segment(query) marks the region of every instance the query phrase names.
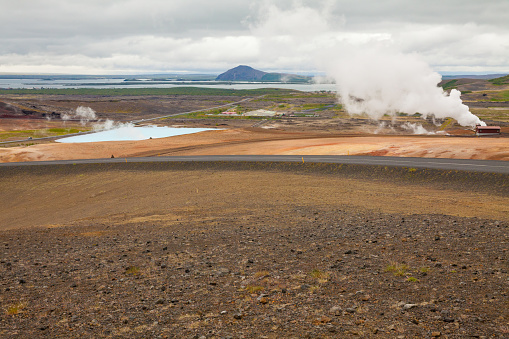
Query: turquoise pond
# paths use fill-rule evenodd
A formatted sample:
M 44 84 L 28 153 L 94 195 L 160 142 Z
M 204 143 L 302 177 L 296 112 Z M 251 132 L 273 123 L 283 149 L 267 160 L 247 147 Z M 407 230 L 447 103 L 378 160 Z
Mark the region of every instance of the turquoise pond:
M 162 138 L 196 133 L 214 129 L 202 128 L 182 128 L 162 127 L 152 126 L 136 127 L 131 125 L 92 133 L 61 138 L 55 141 L 62 143 L 82 143 L 93 142 L 116 141 L 130 141 Z

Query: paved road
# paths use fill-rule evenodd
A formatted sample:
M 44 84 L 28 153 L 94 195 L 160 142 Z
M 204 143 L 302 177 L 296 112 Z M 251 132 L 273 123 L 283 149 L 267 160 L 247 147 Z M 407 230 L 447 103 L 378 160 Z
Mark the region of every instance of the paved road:
M 81 160 L 46 161 L 34 162 L 0 163 L 0 167 L 7 166 L 29 166 L 63 164 L 104 163 L 137 162 L 155 162 L 188 161 L 229 161 L 272 162 L 299 162 L 330 163 L 393 166 L 400 167 L 454 170 L 496 173 L 509 174 L 509 161 L 477 160 L 426 158 L 396 157 L 360 156 L 339 156 L 317 155 L 298 156 L 282 155 L 220 155 L 216 156 L 173 156 L 151 157 L 91 159 Z

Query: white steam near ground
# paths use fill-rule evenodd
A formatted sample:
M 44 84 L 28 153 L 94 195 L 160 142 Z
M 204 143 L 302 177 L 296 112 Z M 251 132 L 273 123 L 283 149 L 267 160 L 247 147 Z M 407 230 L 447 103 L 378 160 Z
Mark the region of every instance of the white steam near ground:
M 468 106 L 462 103 L 460 90 L 452 89 L 449 94 L 437 85 L 441 80 L 441 75 L 435 72 L 417 55 L 394 52 L 387 48 L 379 47 L 353 47 L 331 60 L 326 60 L 327 74 L 335 79 L 339 99 L 349 114 L 365 114 L 376 121 L 387 115 L 394 117 L 399 113 L 411 114 L 420 113 L 424 119 L 429 117 L 441 119 L 454 118 L 460 125 L 472 127 L 478 124 L 484 124 L 479 118 L 470 112 Z
M 470 112 L 468 106 L 463 104 L 458 90 L 454 89 L 448 93 L 438 86 L 442 76 L 434 71 L 419 55 L 399 52 L 397 41 L 389 34 L 353 33 L 340 29 L 348 18 L 336 19 L 330 15 L 326 5 L 319 9 L 306 6 L 297 1 L 293 6 L 282 9 L 272 4 L 267 4 L 262 10 L 261 19 L 250 28 L 260 42 L 262 48 L 280 52 L 274 57 L 277 62 L 284 60 L 291 61 L 296 50 L 303 54 L 308 54 L 315 63 L 317 68 L 325 71 L 328 77 L 333 79 L 337 86 L 338 100 L 350 115 L 366 115 L 375 120 L 380 120 L 385 114 L 394 118 L 401 113 L 412 115 L 419 112 L 423 119 L 430 118 L 436 119 L 453 118 L 462 126 L 473 127 L 478 124 L 485 125 L 479 118 Z M 406 129 L 422 134 L 430 133 L 422 127 L 406 125 Z
M 133 123 L 122 123 L 116 122 L 110 119 L 102 120 L 98 118 L 96 112 L 92 108 L 83 106 L 79 106 L 76 110 L 66 113 L 62 115 L 62 120 L 66 121 L 71 120 L 79 120 L 82 125 L 86 125 L 87 123 L 92 122 L 92 131 L 101 131 L 108 130 L 125 127 L 134 127 Z
M 65 121 L 70 120 L 80 120 L 81 125 L 84 125 L 90 121 L 95 120 L 97 120 L 97 116 L 95 112 L 92 108 L 88 107 L 80 106 L 74 111 L 71 111 L 67 113 L 62 114 L 61 118 Z

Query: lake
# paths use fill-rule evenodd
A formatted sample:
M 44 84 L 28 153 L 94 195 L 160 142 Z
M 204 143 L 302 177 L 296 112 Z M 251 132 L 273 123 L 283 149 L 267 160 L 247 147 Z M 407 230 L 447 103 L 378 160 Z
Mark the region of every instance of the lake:
M 240 90 L 245 89 L 273 88 L 290 89 L 307 92 L 320 91 L 336 91 L 335 84 L 302 84 L 250 82 L 233 82 L 229 83 L 210 81 L 199 81 L 199 83 L 190 81 L 170 82 L 150 82 L 152 81 L 123 82 L 123 79 L 98 79 L 56 80 L 34 79 L 0 79 L 0 88 L 7 89 L 29 89 L 52 88 L 58 89 L 71 88 L 162 88 L 187 87 L 230 89 Z

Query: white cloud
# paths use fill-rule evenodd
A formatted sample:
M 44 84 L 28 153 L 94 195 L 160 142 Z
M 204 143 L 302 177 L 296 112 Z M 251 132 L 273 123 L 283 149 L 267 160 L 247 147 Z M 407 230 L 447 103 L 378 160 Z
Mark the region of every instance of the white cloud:
M 175 0 L 98 0 L 76 1 L 52 0 L 43 1 L 23 0 L 0 0 L 0 31 L 9 33 L 0 36 L 0 72 L 18 72 L 28 69 L 46 72 L 77 70 L 88 73 L 105 72 L 186 70 L 191 71 L 208 69 L 219 72 L 239 64 L 248 64 L 270 70 L 316 70 L 315 56 L 331 48 L 338 49 L 349 45 L 382 44 L 408 53 L 417 52 L 437 70 L 474 70 L 493 72 L 509 72 L 509 23 L 506 17 L 509 12 L 509 2 L 493 0 L 480 1 L 474 0 L 423 1 L 411 0 L 360 0 L 356 2 L 344 0 L 315 1 L 307 0 L 252 1 L 246 0 L 189 0 L 184 2 Z

